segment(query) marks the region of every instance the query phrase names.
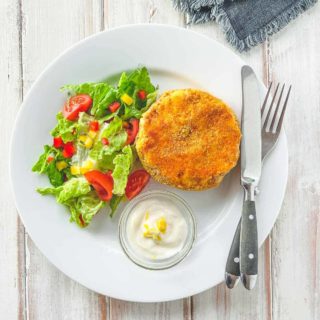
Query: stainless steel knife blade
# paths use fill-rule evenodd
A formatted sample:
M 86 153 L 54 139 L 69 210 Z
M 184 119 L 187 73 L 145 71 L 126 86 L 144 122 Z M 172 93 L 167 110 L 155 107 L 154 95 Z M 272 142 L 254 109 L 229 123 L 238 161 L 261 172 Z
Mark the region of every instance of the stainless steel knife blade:
M 241 154 L 241 181 L 243 185 L 248 184 L 252 184 L 257 185 L 259 181 L 261 173 L 261 115 L 260 104 L 259 83 L 255 74 L 251 67 L 247 66 L 243 66 L 241 71 L 242 77 L 242 107 L 243 105 L 242 114 L 242 131 Z

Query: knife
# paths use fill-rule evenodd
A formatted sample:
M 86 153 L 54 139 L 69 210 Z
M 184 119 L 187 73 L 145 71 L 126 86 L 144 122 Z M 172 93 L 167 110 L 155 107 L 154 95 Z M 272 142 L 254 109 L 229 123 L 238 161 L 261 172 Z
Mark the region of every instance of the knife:
M 241 223 L 240 240 L 240 271 L 242 283 L 249 291 L 255 286 L 258 270 L 258 248 L 257 225 L 257 221 L 255 203 L 255 193 L 260 179 L 261 171 L 261 117 L 260 104 L 259 83 L 253 70 L 248 66 L 243 66 L 241 71 L 242 79 L 242 128 L 241 157 L 241 183 L 244 189 L 244 194 Z
M 238 245 L 232 245 L 227 262 L 225 275 L 226 283 L 229 288 L 233 288 L 237 283 L 239 279 L 239 275 L 241 272 L 241 279 L 245 287 L 250 290 L 254 287 L 256 281 L 258 269 L 258 255 L 257 228 L 255 204 L 255 191 L 259 181 L 261 173 L 261 118 L 260 107 L 259 84 L 257 79 L 252 69 L 248 66 L 244 66 L 241 71 L 242 81 L 242 92 L 243 96 L 242 107 L 242 132 L 243 136 L 241 146 L 241 183 L 244 188 L 244 194 L 242 214 L 242 218 L 239 223 L 232 243 L 239 243 L 240 237 L 240 253 Z M 239 262 L 240 264 L 240 273 L 239 270 Z

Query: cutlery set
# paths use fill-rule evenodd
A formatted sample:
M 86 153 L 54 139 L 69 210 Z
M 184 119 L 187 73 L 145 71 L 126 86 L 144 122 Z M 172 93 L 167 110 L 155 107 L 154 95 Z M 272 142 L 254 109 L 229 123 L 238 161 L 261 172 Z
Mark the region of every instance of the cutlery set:
M 238 224 L 229 253 L 227 260 L 225 274 L 225 280 L 227 287 L 231 289 L 236 286 L 240 278 L 245 288 L 249 290 L 253 289 L 256 282 L 258 271 L 258 242 L 257 221 L 255 200 L 259 192 L 258 188 L 263 161 L 276 145 L 282 128 L 283 120 L 291 90 L 290 86 L 284 99 L 285 84 L 283 84 L 280 92 L 278 95 L 280 84 L 277 85 L 272 100 L 270 97 L 272 83 L 270 84 L 261 109 L 260 107 L 259 84 L 254 72 L 249 66 L 243 66 L 241 71 L 242 85 L 242 128 L 241 157 L 241 184 L 244 189 L 244 194 L 242 211 L 242 215 Z

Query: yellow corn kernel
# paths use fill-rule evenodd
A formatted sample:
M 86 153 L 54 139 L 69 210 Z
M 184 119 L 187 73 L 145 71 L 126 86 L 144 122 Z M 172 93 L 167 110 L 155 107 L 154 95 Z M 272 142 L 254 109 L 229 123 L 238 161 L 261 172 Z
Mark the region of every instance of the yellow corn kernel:
M 146 212 L 145 217 L 146 222 L 149 218 L 150 217 L 149 212 Z
M 151 238 L 156 241 L 160 241 L 161 239 L 158 229 L 157 231 L 156 228 L 151 228 L 146 224 L 144 224 L 145 229 L 147 229 L 143 232 L 143 236 L 146 238 Z
M 56 164 L 56 168 L 60 171 L 66 168 L 68 165 L 65 161 L 58 161 Z
M 83 164 L 81 168 L 80 169 L 80 173 L 83 174 L 84 174 L 89 171 L 93 169 L 94 164 L 93 161 L 89 160 L 86 160 Z
M 87 136 L 86 135 L 82 135 L 80 136 L 79 136 L 78 140 L 84 144 L 86 142 Z
M 80 173 L 80 166 L 74 165 L 70 167 L 71 174 L 74 175 L 79 175 Z
M 158 219 L 156 223 L 158 229 L 161 233 L 165 233 L 166 231 L 167 225 L 166 221 L 164 217 L 163 217 L 159 219 Z
M 88 135 L 84 143 L 84 144 L 87 149 L 90 149 L 91 148 L 93 144 L 93 141 Z
M 84 167 L 80 167 L 80 173 L 83 174 L 87 173 L 87 172 L 91 170 L 89 169 Z
M 151 235 L 149 231 L 145 231 L 143 234 L 144 237 L 146 238 L 150 238 L 151 236 Z
M 153 234 L 153 240 L 157 241 L 161 241 L 161 236 L 158 234 Z
M 82 165 L 82 167 L 89 168 L 87 169 L 92 169 L 94 166 L 94 162 L 92 160 L 88 159 L 89 160 L 84 161 Z
M 121 98 L 122 102 L 123 102 L 128 105 L 131 105 L 133 103 L 133 99 L 127 94 L 126 93 L 122 95 Z
M 97 131 L 90 130 L 88 133 L 88 135 L 91 139 L 95 139 L 95 138 L 97 135 Z

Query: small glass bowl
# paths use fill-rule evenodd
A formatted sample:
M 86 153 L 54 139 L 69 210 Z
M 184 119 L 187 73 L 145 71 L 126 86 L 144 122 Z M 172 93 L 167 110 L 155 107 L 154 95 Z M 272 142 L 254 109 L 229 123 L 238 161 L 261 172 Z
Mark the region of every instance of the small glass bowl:
M 143 193 L 132 200 L 125 208 L 120 218 L 119 225 L 119 237 L 122 248 L 127 256 L 136 264 L 147 269 L 156 270 L 167 269 L 177 264 L 185 258 L 191 250 L 196 237 L 196 222 L 190 206 L 180 197 L 173 193 L 165 191 L 158 191 L 156 190 Z M 185 219 L 187 226 L 187 236 L 181 250 L 180 250 L 175 254 L 167 258 L 161 259 L 151 259 L 138 254 L 131 246 L 127 236 L 127 232 L 126 232 L 128 220 L 134 208 L 139 204 L 148 199 L 155 199 L 166 202 L 170 202 L 177 207 Z

